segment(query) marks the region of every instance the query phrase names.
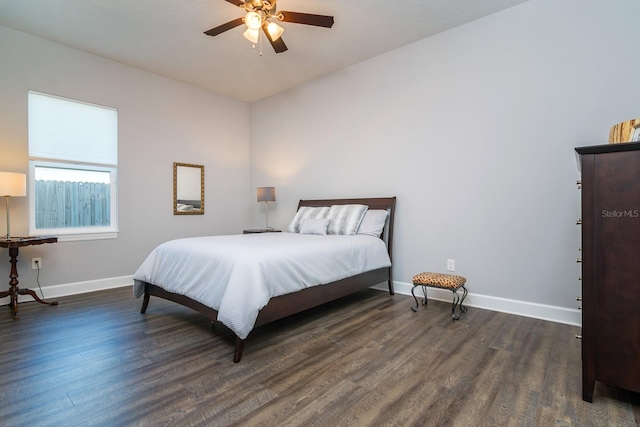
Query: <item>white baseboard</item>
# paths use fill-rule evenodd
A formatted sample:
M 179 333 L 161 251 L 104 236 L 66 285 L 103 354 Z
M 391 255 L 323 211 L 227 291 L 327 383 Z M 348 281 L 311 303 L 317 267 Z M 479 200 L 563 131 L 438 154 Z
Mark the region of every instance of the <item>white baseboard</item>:
M 88 281 L 65 284 L 48 286 L 42 288 L 45 299 L 53 299 L 61 297 L 92 292 L 133 285 L 133 276 L 126 276 Z M 20 295 L 18 299 L 19 303 L 33 301 L 35 300 L 29 295 Z M 0 299 L 0 305 L 8 305 L 10 302 L 8 297 Z M 29 289 L 34 290 L 41 298 L 40 289 L 36 286 L 30 286 Z
M 581 326 L 581 311 L 567 308 L 478 294 L 469 292 L 464 302 L 466 306 L 490 310 L 577 326 Z M 61 297 L 133 285 L 133 276 L 118 277 L 50 286 L 44 287 L 45 299 L 53 299 Z M 433 288 L 428 288 L 427 294 L 429 299 L 447 302 L 452 302 L 452 294 L 448 290 Z M 396 293 L 404 295 L 411 295 L 412 284 L 403 282 L 394 281 L 394 288 Z M 388 290 L 385 282 L 372 288 L 383 291 Z M 31 296 L 26 295 L 19 298 L 19 302 L 34 301 Z M 0 300 L 0 305 L 9 305 L 9 298 L 4 298 Z M 422 298 L 422 290 L 418 289 L 415 295 Z M 39 289 L 32 287 L 30 288 L 40 294 Z
M 482 295 L 469 292 L 464 302 L 465 306 L 473 307 L 512 314 L 570 325 L 581 326 L 582 322 L 582 314 L 580 310 L 516 300 L 498 297 Z M 434 288 L 428 288 L 427 295 L 429 299 L 448 302 L 452 302 L 452 292 L 447 290 Z M 403 282 L 394 281 L 394 289 L 396 293 L 406 295 L 411 295 L 412 284 Z M 388 291 L 388 287 L 386 283 L 382 283 L 373 287 L 375 289 Z M 423 296 L 421 288 L 416 291 L 416 295 L 419 299 Z

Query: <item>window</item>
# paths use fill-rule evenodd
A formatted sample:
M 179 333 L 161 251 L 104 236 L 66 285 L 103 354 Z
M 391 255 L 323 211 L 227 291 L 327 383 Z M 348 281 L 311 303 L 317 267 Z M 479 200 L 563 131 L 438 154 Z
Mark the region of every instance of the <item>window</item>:
M 28 107 L 29 121 L 29 227 L 30 235 L 56 235 L 62 240 L 75 240 L 117 237 L 117 110 L 110 108 L 36 92 L 29 91 Z

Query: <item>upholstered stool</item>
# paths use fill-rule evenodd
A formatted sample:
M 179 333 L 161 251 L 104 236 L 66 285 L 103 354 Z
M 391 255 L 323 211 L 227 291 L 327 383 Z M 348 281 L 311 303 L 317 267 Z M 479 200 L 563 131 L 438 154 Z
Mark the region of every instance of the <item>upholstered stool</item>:
M 414 291 L 417 286 L 422 286 L 424 295 L 423 305 L 427 306 L 427 292 L 426 287 L 430 287 L 444 289 L 448 289 L 453 292 L 452 313 L 452 318 L 459 321 L 459 316 L 455 311 L 459 303 L 461 313 L 467 312 L 467 307 L 463 306 L 463 302 L 467 295 L 467 290 L 464 285 L 466 281 L 465 277 L 454 275 L 428 272 L 424 272 L 414 276 L 412 280 L 413 282 L 412 294 L 416 302 L 416 306 L 411 308 L 414 312 L 418 312 L 419 303 Z M 463 295 L 461 299 L 456 291 L 461 288 L 463 289 Z

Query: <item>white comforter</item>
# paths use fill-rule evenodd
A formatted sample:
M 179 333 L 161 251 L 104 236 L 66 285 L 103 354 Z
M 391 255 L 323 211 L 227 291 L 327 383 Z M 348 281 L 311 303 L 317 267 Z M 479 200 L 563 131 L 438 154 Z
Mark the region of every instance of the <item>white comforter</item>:
M 305 235 L 294 233 L 262 233 L 255 234 L 186 238 L 167 242 L 155 248 L 134 274 L 134 295 L 139 298 L 144 292 L 143 282 L 151 283 L 171 292 L 187 296 L 217 310 L 218 319 L 242 339 L 246 338 L 254 326 L 259 310 L 267 304 L 270 298 L 297 291 L 304 288 L 328 283 L 371 270 L 390 266 L 391 262 L 384 243 L 380 238 L 364 235 L 343 236 L 339 235 Z

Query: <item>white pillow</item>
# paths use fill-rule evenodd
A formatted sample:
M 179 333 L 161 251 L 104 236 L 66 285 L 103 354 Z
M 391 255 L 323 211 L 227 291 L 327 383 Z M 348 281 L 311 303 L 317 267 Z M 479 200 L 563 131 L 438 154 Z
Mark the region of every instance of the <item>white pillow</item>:
M 382 234 L 386 221 L 388 214 L 388 210 L 367 210 L 359 227 L 356 234 L 363 234 L 378 237 Z
M 358 228 L 368 208 L 366 205 L 352 204 L 345 205 L 332 205 L 326 217 L 329 219 L 328 234 L 333 235 L 355 235 Z
M 326 235 L 329 222 L 328 218 L 307 218 L 302 221 L 300 228 L 300 234 Z
M 312 207 L 304 206 L 300 207 L 287 229 L 287 232 L 297 233 L 300 231 L 300 227 L 302 220 L 309 218 L 317 219 L 327 217 L 327 213 L 329 212 L 329 207 Z

